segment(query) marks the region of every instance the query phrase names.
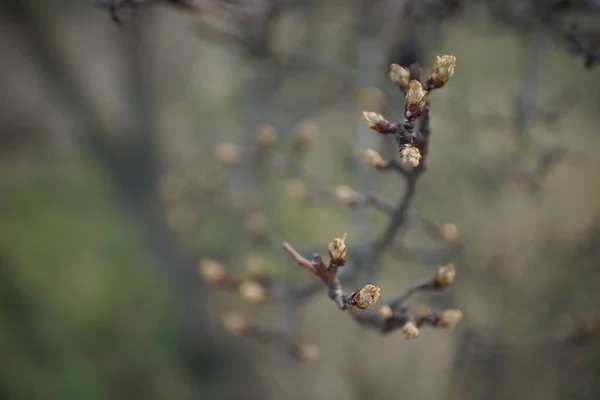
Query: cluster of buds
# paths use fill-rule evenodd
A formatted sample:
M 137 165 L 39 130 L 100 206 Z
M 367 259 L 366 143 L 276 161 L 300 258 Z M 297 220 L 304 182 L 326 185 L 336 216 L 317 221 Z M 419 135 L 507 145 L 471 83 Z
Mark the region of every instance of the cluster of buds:
M 437 56 L 437 61 L 428 79 L 428 83 L 431 88 L 440 88 L 446 84 L 450 79 L 453 76 L 456 64 L 456 57 L 451 55 L 445 55 L 443 56 Z
M 250 303 L 262 303 L 268 300 L 268 291 L 264 284 L 269 284 L 265 280 L 266 272 L 263 271 L 260 276 L 256 276 L 256 279 L 246 278 L 237 278 L 228 275 L 223 265 L 217 260 L 207 258 L 200 261 L 198 265 L 199 272 L 206 282 L 214 285 L 234 291 L 243 299 Z M 251 264 L 254 266 L 258 264 L 256 259 L 251 259 Z

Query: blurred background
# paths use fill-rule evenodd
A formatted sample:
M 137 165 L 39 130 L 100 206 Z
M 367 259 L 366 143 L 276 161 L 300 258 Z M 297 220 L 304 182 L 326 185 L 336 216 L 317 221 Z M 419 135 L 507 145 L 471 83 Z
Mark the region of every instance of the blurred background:
M 600 68 L 590 68 L 598 58 L 600 22 L 598 1 L 390 0 L 204 0 L 191 12 L 191 1 L 134 1 L 117 12 L 125 27 L 110 19 L 108 9 L 81 0 L 16 0 L 0 5 L 0 398 L 12 399 L 360 399 L 596 399 L 600 393 L 599 303 L 600 299 L 600 143 Z M 234 310 L 270 324 L 283 312 L 277 305 L 249 305 L 234 294 L 218 292 L 201 281 L 196 264 L 205 256 L 221 261 L 231 273 L 242 273 L 251 260 L 262 260 L 271 276 L 286 282 L 312 282 L 281 249 L 280 242 L 289 241 L 307 256 L 316 251 L 325 255 L 328 241 L 348 231 L 348 247 L 373 240 L 385 227 L 387 216 L 374 210 L 354 210 L 312 191 L 316 184 L 325 195 L 338 184 L 377 193 L 395 203 L 405 190 L 402 178 L 363 166 L 359 149 L 374 148 L 386 156 L 395 154 L 396 144 L 370 131 L 360 119 L 361 110 L 377 111 L 394 121 L 402 118 L 404 96 L 388 78 L 389 63 L 420 63 L 426 73 L 443 53 L 457 56 L 456 74 L 444 88 L 431 94 L 432 139 L 427 171 L 421 181 L 412 209 L 440 224 L 455 224 L 463 244 L 459 251 L 443 252 L 409 229 L 387 253 L 376 283 L 387 298 L 447 262 L 455 263 L 458 273 L 452 289 L 440 295 L 417 294 L 414 304 L 462 309 L 464 320 L 453 330 L 423 330 L 420 339 L 408 341 L 399 332 L 384 336 L 359 326 L 320 292 L 302 310 L 297 339 L 319 348 L 319 359 L 308 362 L 291 359 L 279 347 L 230 334 L 219 322 L 223 313 Z M 300 182 L 272 160 L 294 158 L 297 135 L 313 140 L 301 162 L 313 178 Z M 265 128 L 279 158 L 264 157 L 239 166 L 237 146 L 254 146 Z

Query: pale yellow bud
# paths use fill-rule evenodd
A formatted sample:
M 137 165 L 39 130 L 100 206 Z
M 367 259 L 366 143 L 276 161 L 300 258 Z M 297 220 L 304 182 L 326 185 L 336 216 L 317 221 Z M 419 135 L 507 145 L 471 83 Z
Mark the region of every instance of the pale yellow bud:
M 254 234 L 259 235 L 266 233 L 269 224 L 269 220 L 265 214 L 261 212 L 252 212 L 246 216 L 243 222 L 244 227 L 249 231 Z
M 332 195 L 338 200 L 343 203 L 349 205 L 356 201 L 358 194 L 355 190 L 348 186 L 344 185 L 340 185 L 335 187 L 332 191 Z
M 405 100 L 406 104 L 406 110 L 415 116 L 420 114 L 422 108 L 425 106 L 427 99 L 426 100 L 427 91 L 423 90 L 422 86 L 420 82 L 416 80 L 412 80 L 409 84 L 409 89 L 407 92 Z
M 351 297 L 351 304 L 360 309 L 365 309 L 373 306 L 377 301 L 380 295 L 380 288 L 376 286 L 372 285 L 367 285 L 355 293 Z
M 263 124 L 258 127 L 257 138 L 260 146 L 266 148 L 272 147 L 276 144 L 277 138 L 277 132 L 274 127 L 270 125 Z
M 319 355 L 319 350 L 316 346 L 310 345 L 303 345 L 299 347 L 298 352 L 298 357 L 303 360 L 308 361 L 312 361 L 318 359 Z
M 249 302 L 254 303 L 259 303 L 264 302 L 267 298 L 267 294 L 265 288 L 259 284 L 253 281 L 245 281 L 240 284 L 238 288 L 238 292 L 243 298 Z
M 222 316 L 221 321 L 224 327 L 229 331 L 234 334 L 240 334 L 249 328 L 250 324 L 246 317 L 238 313 L 227 313 Z
M 418 148 L 411 146 L 405 146 L 400 151 L 400 156 L 403 162 L 407 165 L 411 167 L 417 167 L 420 163 L 422 156 Z
M 198 266 L 201 275 L 207 282 L 212 283 L 216 283 L 222 281 L 226 275 L 226 271 L 223 265 L 219 261 L 212 259 L 201 259 Z
M 242 151 L 241 147 L 236 144 L 227 142 L 222 142 L 217 145 L 216 154 L 217 160 L 223 163 L 228 164 L 234 164 L 238 162 L 240 158 Z
M 377 125 L 382 122 L 386 122 L 386 120 L 381 114 L 374 112 L 362 111 L 361 115 L 363 119 L 371 129 L 378 130 Z
M 244 266 L 247 271 L 253 276 L 258 277 L 264 276 L 267 272 L 267 267 L 266 260 L 262 256 L 256 255 L 250 255 L 245 257 L 244 262 Z
M 452 242 L 456 241 L 459 237 L 460 234 L 458 229 L 457 226 L 451 223 L 447 223 L 442 226 L 441 230 L 443 238 L 448 242 Z
M 437 60 L 436 64 L 433 69 L 431 74 L 430 81 L 431 85 L 437 88 L 441 87 L 450 80 L 454 73 L 456 64 L 456 57 L 451 55 L 445 55 L 443 56 L 437 56 Z
M 454 264 L 449 264 L 439 268 L 434 277 L 434 284 L 437 288 L 442 289 L 446 288 L 452 284 L 455 278 L 456 274 L 456 269 Z
M 420 333 L 418 328 L 417 327 L 413 322 L 409 321 L 401 328 L 401 330 L 404 335 L 407 339 L 413 339 L 418 337 Z
M 362 152 L 363 158 L 365 162 L 366 163 L 371 166 L 378 169 L 385 167 L 386 163 L 378 152 L 372 149 L 363 149 Z
M 299 144 L 304 148 L 310 146 L 316 139 L 319 133 L 319 129 L 320 129 L 318 124 L 312 121 L 308 120 L 303 120 L 305 121 L 300 122 L 297 129 L 297 139 Z
M 380 319 L 385 320 L 392 318 L 394 314 L 392 309 L 388 305 L 384 305 L 378 309 L 378 315 Z
M 309 193 L 308 187 L 306 183 L 300 179 L 296 178 L 292 178 L 286 182 L 285 186 L 286 194 L 292 199 L 296 201 L 303 201 L 307 200 Z
M 390 69 L 390 76 L 391 80 L 400 86 L 401 88 L 406 89 L 409 87 L 410 79 L 410 70 L 398 64 L 391 64 Z
M 342 238 L 335 238 L 331 240 L 328 246 L 328 251 L 331 258 L 334 263 L 339 264 L 343 264 L 345 261 L 345 257 L 347 252 L 347 248 L 345 242 L 347 235 L 345 232 Z
M 462 318 L 463 314 L 461 310 L 455 309 L 450 309 L 441 311 L 437 315 L 436 326 L 443 328 L 453 328 L 459 323 Z

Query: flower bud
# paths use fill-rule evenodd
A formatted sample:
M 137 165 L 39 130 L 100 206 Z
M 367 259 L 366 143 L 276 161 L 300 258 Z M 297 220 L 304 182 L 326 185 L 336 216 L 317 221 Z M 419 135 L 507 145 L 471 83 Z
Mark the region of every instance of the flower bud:
M 455 279 L 456 273 L 456 269 L 454 264 L 449 264 L 439 268 L 434 277 L 434 286 L 439 289 L 444 289 L 451 285 Z
M 263 286 L 253 281 L 245 281 L 240 284 L 238 288 L 238 292 L 243 298 L 249 302 L 254 303 L 260 303 L 265 301 L 267 297 L 266 291 Z
M 257 255 L 249 255 L 244 258 L 244 266 L 251 276 L 258 277 L 264 277 L 267 273 L 267 267 L 265 259 L 261 256 Z
M 460 234 L 458 229 L 455 224 L 450 223 L 448 223 L 443 225 L 441 231 L 443 239 L 448 242 L 453 242 L 457 240 L 458 239 Z
M 207 282 L 212 283 L 216 283 L 221 281 L 225 278 L 226 274 L 225 268 L 221 263 L 216 260 L 212 259 L 204 259 L 199 262 L 198 268 L 201 275 Z
M 392 318 L 394 314 L 393 310 L 388 305 L 384 305 L 378 309 L 378 315 L 380 319 L 385 320 Z
M 405 107 L 407 112 L 412 116 L 417 116 L 421 114 L 421 109 L 425 106 L 427 99 L 426 100 L 427 91 L 423 90 L 422 86 L 420 82 L 416 80 L 412 80 L 409 85 L 409 89 L 406 95 L 405 102 Z
M 417 327 L 413 322 L 409 321 L 401 328 L 401 330 L 404 335 L 407 339 L 413 339 L 418 337 L 420 333 L 418 328 Z
M 297 137 L 296 142 L 299 147 L 301 151 L 305 151 L 316 139 L 319 133 L 319 125 L 316 123 L 309 120 L 305 120 L 300 122 L 297 128 Z
M 438 312 L 435 321 L 434 326 L 441 328 L 453 328 L 459 323 L 462 318 L 463 314 L 461 310 L 455 309 L 449 309 Z
M 378 169 L 384 168 L 386 164 L 382 157 L 381 156 L 378 152 L 372 149 L 363 149 L 362 152 L 363 158 L 366 163 L 371 166 Z
M 218 144 L 216 151 L 217 160 L 223 163 L 228 164 L 234 164 L 238 162 L 240 158 L 242 151 L 241 147 L 233 143 L 223 142 Z
M 386 133 L 390 132 L 391 126 L 392 124 L 384 118 L 381 114 L 374 112 L 362 111 L 361 115 L 363 119 L 371 129 L 381 133 Z
M 318 359 L 319 355 L 319 350 L 316 346 L 310 345 L 301 345 L 298 349 L 298 356 L 301 360 L 308 361 L 312 361 Z
M 328 250 L 330 258 L 331 258 L 332 262 L 338 265 L 343 265 L 345 262 L 345 257 L 347 252 L 347 248 L 345 242 L 347 235 L 345 232 L 342 238 L 335 238 L 331 240 L 328 246 Z
M 287 195 L 292 199 L 296 201 L 304 201 L 308 199 L 309 195 L 309 191 L 308 187 L 306 183 L 300 179 L 296 178 L 292 178 L 287 181 L 285 190 Z
M 256 235 L 261 235 L 265 233 L 268 227 L 269 221 L 267 217 L 264 213 L 257 211 L 258 212 L 253 212 L 247 215 L 242 223 L 247 230 Z
M 441 88 L 444 84 L 450 80 L 454 73 L 456 62 L 456 57 L 451 55 L 446 55 L 442 56 L 437 56 L 437 62 L 432 71 L 429 81 L 430 85 L 436 88 Z
M 410 81 L 410 69 L 403 67 L 398 64 L 391 64 L 390 69 L 390 79 L 394 82 L 404 90 L 408 89 Z
M 355 190 L 348 186 L 344 185 L 340 185 L 335 187 L 332 191 L 332 195 L 338 200 L 344 204 L 348 205 L 352 205 L 356 200 L 359 194 Z
M 277 132 L 274 127 L 270 125 L 263 124 L 258 127 L 257 138 L 259 145 L 264 148 L 272 148 L 276 144 L 277 138 Z
M 360 309 L 365 309 L 370 307 L 374 305 L 377 301 L 380 295 L 380 288 L 376 286 L 372 285 L 366 285 L 366 286 L 354 293 L 350 297 L 350 304 Z
M 418 166 L 422 157 L 418 148 L 414 147 L 410 145 L 406 145 L 401 148 L 400 152 L 400 156 L 403 162 L 407 165 L 414 168 Z
M 246 317 L 238 313 L 227 313 L 222 316 L 221 321 L 224 327 L 229 331 L 234 334 L 241 334 L 249 328 L 250 324 Z

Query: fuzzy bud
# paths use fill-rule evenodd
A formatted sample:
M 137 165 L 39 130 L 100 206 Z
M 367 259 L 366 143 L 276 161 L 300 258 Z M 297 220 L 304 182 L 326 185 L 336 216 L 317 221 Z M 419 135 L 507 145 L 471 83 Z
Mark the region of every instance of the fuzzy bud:
M 403 162 L 407 165 L 414 168 L 417 167 L 420 163 L 422 156 L 417 148 L 413 146 L 408 145 L 401 148 L 400 152 L 400 156 Z
M 226 272 L 224 267 L 221 263 L 216 260 L 212 259 L 204 259 L 199 262 L 198 268 L 201 275 L 208 283 L 216 283 L 221 281 L 226 277 Z
M 384 305 L 378 309 L 378 314 L 379 318 L 383 320 L 387 320 L 393 317 L 394 313 L 392 309 L 388 305 Z
M 364 159 L 365 163 L 377 169 L 380 169 L 385 167 L 386 163 L 378 152 L 372 149 L 366 149 L 362 150 L 363 159 Z
M 310 345 L 301 345 L 298 349 L 298 356 L 301 360 L 308 361 L 312 361 L 318 359 L 319 355 L 319 350 L 316 346 Z
M 253 281 L 245 281 L 240 284 L 238 288 L 238 292 L 243 298 L 249 302 L 254 303 L 260 303 L 265 301 L 267 297 L 266 291 L 263 286 Z
M 345 242 L 347 235 L 345 232 L 342 238 L 335 238 L 331 240 L 328 246 L 328 250 L 330 258 L 331 258 L 332 262 L 338 265 L 343 265 L 345 262 L 345 257 L 347 252 L 347 248 Z
M 437 56 L 437 60 L 436 64 L 433 69 L 429 81 L 430 85 L 435 88 L 441 88 L 453 76 L 456 64 L 456 57 L 451 55 L 445 55 L 443 56 Z
M 338 200 L 344 204 L 348 205 L 352 205 L 356 200 L 359 194 L 355 190 L 348 186 L 344 185 L 340 185 L 335 187 L 332 191 L 332 195 Z
M 401 330 L 404 335 L 407 339 L 413 339 L 418 337 L 420 333 L 418 328 L 417 327 L 413 322 L 409 321 L 401 328 Z
M 403 67 L 398 64 L 391 64 L 390 69 L 390 76 L 391 80 L 397 84 L 401 88 L 404 90 L 408 89 L 410 81 L 410 75 L 411 77 L 410 70 L 407 68 Z
M 238 313 L 231 312 L 223 315 L 221 319 L 222 324 L 228 331 L 234 334 L 241 334 L 249 328 L 250 324 L 246 317 Z
M 292 199 L 296 201 L 306 201 L 309 196 L 309 191 L 308 187 L 306 183 L 300 179 L 296 178 L 292 178 L 286 182 L 285 186 L 286 194 Z
M 216 151 L 217 160 L 223 163 L 228 164 L 234 164 L 239 162 L 242 151 L 241 147 L 233 143 L 223 142 L 218 144 Z
M 245 218 L 243 222 L 244 227 L 253 234 L 257 235 L 261 235 L 265 233 L 268 227 L 269 222 L 268 217 L 263 213 L 259 211 L 253 212 L 248 214 Z
M 451 285 L 455 279 L 456 273 L 456 269 L 454 264 L 449 264 L 439 268 L 434 277 L 434 286 L 439 289 L 444 289 Z
M 392 124 L 384 118 L 381 114 L 374 112 L 362 111 L 361 115 L 363 119 L 371 129 L 381 133 L 389 133 L 392 128 Z
M 407 92 L 405 100 L 405 107 L 408 115 L 414 117 L 420 115 L 422 109 L 425 105 L 427 100 L 426 96 L 428 92 L 423 90 L 422 86 L 420 82 L 416 80 L 412 80 L 409 85 L 409 89 Z
M 261 256 L 257 255 L 250 255 L 244 258 L 244 266 L 251 276 L 258 277 L 264 277 L 267 273 L 267 267 L 265 259 Z
M 463 315 L 462 311 L 457 309 L 450 309 L 446 310 L 443 310 L 437 313 L 435 321 L 434 326 L 441 328 L 452 328 L 456 326 L 460 321 Z
M 277 138 L 277 132 L 275 128 L 270 125 L 263 124 L 258 127 L 257 138 L 259 145 L 264 148 L 272 148 L 276 144 Z
M 380 295 L 380 288 L 376 286 L 372 285 L 366 285 L 366 286 L 354 293 L 350 297 L 350 304 L 360 309 L 365 309 L 370 307 L 374 305 L 377 301 Z
M 450 223 L 448 223 L 443 225 L 441 229 L 442 236 L 446 242 L 453 242 L 457 240 L 458 239 L 460 234 L 458 229 L 455 224 Z

